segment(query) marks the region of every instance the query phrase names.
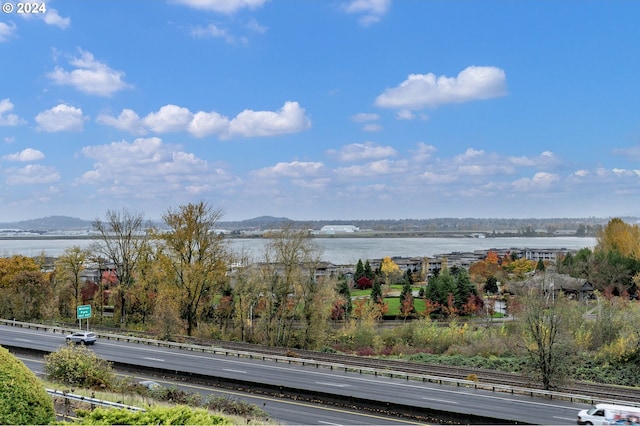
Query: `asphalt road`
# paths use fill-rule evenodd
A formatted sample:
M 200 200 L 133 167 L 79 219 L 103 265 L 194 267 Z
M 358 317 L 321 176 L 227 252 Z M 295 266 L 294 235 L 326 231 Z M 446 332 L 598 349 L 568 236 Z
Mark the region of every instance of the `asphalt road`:
M 180 350 L 100 339 L 91 349 L 107 360 L 223 377 L 330 393 L 342 396 L 347 399 L 351 396 L 376 400 L 382 404 L 390 402 L 467 414 L 472 414 L 530 424 L 575 424 L 577 412 L 588 405 L 575 403 L 459 387 L 362 374 L 297 365 Z M 14 327 L 0 326 L 0 344 L 54 351 L 65 344 L 63 335 Z M 302 416 L 303 424 L 312 424 L 310 417 Z M 331 420 L 317 419 L 318 424 L 335 423 Z M 334 422 L 340 424 L 358 424 L 348 422 Z M 363 424 L 379 424 L 374 421 Z
M 356 411 L 325 406 L 311 403 L 294 401 L 266 396 L 258 396 L 246 393 L 221 389 L 213 387 L 163 379 L 154 376 L 138 375 L 131 375 L 124 372 L 117 372 L 121 375 L 128 377 L 133 381 L 152 380 L 163 386 L 180 389 L 192 393 L 200 394 L 204 397 L 213 396 L 242 401 L 258 406 L 269 415 L 271 420 L 284 425 L 385 425 L 408 425 L 417 423 L 406 420 Z M 38 375 L 44 375 L 44 359 L 34 356 L 18 355 L 17 357 L 30 369 Z

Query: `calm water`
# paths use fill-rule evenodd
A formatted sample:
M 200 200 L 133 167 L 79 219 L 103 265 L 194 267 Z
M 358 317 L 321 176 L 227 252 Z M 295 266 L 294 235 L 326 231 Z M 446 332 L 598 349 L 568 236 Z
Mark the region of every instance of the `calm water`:
M 395 257 L 431 256 L 455 252 L 467 252 L 486 249 L 531 248 L 541 249 L 556 248 L 576 249 L 596 247 L 596 238 L 559 237 L 516 238 L 348 238 L 320 238 L 313 240 L 320 248 L 322 259 L 339 265 L 356 264 L 359 259 L 378 259 L 386 256 Z M 43 253 L 48 256 L 60 256 L 66 248 L 76 246 L 87 249 L 93 240 L 75 239 L 56 239 L 36 240 L 26 239 L 24 240 L 0 240 L 0 256 L 24 255 L 29 256 L 37 256 Z M 260 260 L 264 251 L 265 239 L 230 239 L 230 245 L 235 252 L 244 252 L 254 260 Z

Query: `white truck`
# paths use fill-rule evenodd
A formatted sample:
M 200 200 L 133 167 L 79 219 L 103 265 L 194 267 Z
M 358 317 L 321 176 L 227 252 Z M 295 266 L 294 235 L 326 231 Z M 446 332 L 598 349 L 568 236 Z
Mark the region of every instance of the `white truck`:
M 598 404 L 588 409 L 582 410 L 578 413 L 577 420 L 577 425 L 592 425 L 596 426 L 605 425 L 640 425 L 640 407 L 626 406 L 611 404 Z

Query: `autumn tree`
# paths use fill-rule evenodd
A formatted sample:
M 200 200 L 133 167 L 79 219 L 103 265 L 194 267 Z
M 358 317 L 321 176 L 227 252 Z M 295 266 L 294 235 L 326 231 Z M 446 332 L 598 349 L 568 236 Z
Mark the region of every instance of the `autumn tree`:
M 145 324 L 154 313 L 157 303 L 158 295 L 163 284 L 165 274 L 162 268 L 162 261 L 158 251 L 153 248 L 150 243 L 141 246 L 138 258 L 137 267 L 134 273 L 134 283 L 130 288 L 127 296 L 131 309 L 131 320 Z
M 404 285 L 400 294 L 400 313 L 405 319 L 415 313 L 414 298 L 413 296 L 411 282 L 407 279 Z
M 204 202 L 179 206 L 177 210 L 170 209 L 161 217 L 169 230 L 158 234 L 160 254 L 159 258 L 164 268 L 169 285 L 175 287 L 182 316 L 186 322 L 188 336 L 192 335 L 206 303 L 212 303 L 213 296 L 224 287 L 226 280 L 227 263 L 229 258 L 228 248 L 222 236 L 215 231 L 223 211 L 214 209 Z
M 93 223 L 93 227 L 97 234 L 95 243 L 91 246 L 91 251 L 99 257 L 103 258 L 112 263 L 117 275 L 118 281 L 117 292 L 121 323 L 127 323 L 127 294 L 134 283 L 134 276 L 140 254 L 144 245 L 148 244 L 148 236 L 147 232 L 150 227 L 145 221 L 142 213 L 133 213 L 123 208 L 123 211 L 108 210 L 106 214 L 106 220 L 96 219 Z
M 6 318 L 14 318 L 21 321 L 36 319 L 42 319 L 50 316 L 53 308 L 53 293 L 49 274 L 42 273 L 40 267 L 33 258 L 22 256 L 14 256 L 9 258 L 0 258 L 0 291 L 2 295 L 0 299 L 0 316 Z
M 387 284 L 391 284 L 396 282 L 401 274 L 399 266 L 389 257 L 384 257 L 380 266 L 380 271 L 384 277 Z
M 55 265 L 56 288 L 58 288 L 59 306 L 60 311 L 64 316 L 74 315 L 78 305 L 82 304 L 81 297 L 82 284 L 81 274 L 84 270 L 88 255 L 86 251 L 77 246 L 68 247 L 56 260 Z M 67 299 L 69 292 L 71 297 Z
M 307 230 L 287 225 L 277 233 L 273 233 L 265 247 L 264 261 L 261 265 L 262 296 L 260 300 L 260 318 L 259 325 L 266 342 L 273 345 L 288 346 L 294 342 L 308 348 L 315 346 L 323 337 L 328 323 L 335 284 L 324 283 L 324 279 L 315 278 L 320 261 L 320 249 L 312 240 Z M 293 326 L 298 319 L 299 330 L 295 330 Z
M 234 267 L 230 277 L 233 296 L 232 300 L 233 304 L 233 309 L 232 313 L 235 327 L 234 328 L 237 337 L 242 341 L 251 341 L 253 337 L 253 325 L 255 313 L 254 310 L 257 310 L 257 303 L 260 297 L 261 287 L 260 282 L 259 269 L 253 265 L 246 253 L 241 253 L 234 255 L 233 261 Z
M 608 223 L 597 235 L 597 244 L 595 250 L 598 251 L 609 252 L 614 251 L 623 256 L 637 259 L 640 258 L 640 228 L 637 224 L 631 225 L 618 218 L 613 218 Z

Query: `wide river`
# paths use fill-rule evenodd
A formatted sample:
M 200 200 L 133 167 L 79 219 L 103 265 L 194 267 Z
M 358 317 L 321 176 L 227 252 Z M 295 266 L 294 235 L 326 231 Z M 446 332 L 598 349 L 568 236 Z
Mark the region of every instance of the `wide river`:
M 317 238 L 313 240 L 319 247 L 321 254 L 321 259 L 339 265 L 355 265 L 359 259 L 379 259 L 387 256 L 394 257 L 431 256 L 456 252 L 471 252 L 477 250 L 519 248 L 546 249 L 561 248 L 572 249 L 593 248 L 596 244 L 596 238 L 562 237 L 544 237 L 526 238 L 522 237 L 502 238 L 372 238 L 365 237 L 357 238 L 339 237 L 341 238 Z M 43 254 L 54 257 L 61 255 L 65 249 L 75 246 L 87 249 L 93 241 L 89 239 L 28 239 L 0 240 L 0 257 L 6 257 L 15 255 L 36 256 Z M 237 253 L 243 252 L 255 261 L 259 261 L 263 256 L 265 244 L 270 240 L 259 238 L 253 239 L 229 239 L 232 250 Z

